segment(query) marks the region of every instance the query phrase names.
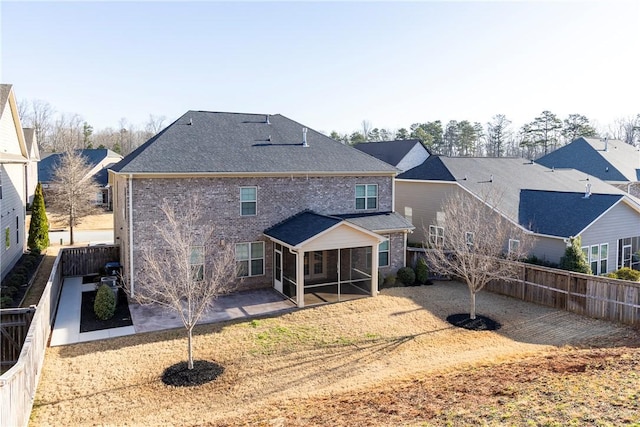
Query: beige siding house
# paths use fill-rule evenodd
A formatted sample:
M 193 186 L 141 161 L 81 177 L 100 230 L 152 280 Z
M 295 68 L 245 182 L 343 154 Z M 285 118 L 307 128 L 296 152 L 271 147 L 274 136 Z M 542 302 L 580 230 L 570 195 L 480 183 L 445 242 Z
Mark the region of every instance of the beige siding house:
M 164 220 L 158 206 L 165 200 L 178 207 L 191 197 L 197 199 L 221 242 L 235 246 L 239 289 L 272 288 L 301 306 L 339 300 L 356 295 L 373 295 L 377 294 L 378 274 L 388 274 L 405 265 L 406 237 L 414 227 L 394 211 L 393 182 L 397 169 L 372 157 L 346 146 L 281 115 L 248 114 L 190 111 L 110 169 L 109 181 L 113 189 L 115 242 L 120 245 L 126 280 L 132 292 L 146 284 L 137 273 L 136 260 L 142 248 L 149 245 L 162 246 L 153 227 Z
M 500 197 L 499 212 L 514 224 L 535 237 L 531 255 L 555 264 L 559 261 L 572 237 L 581 236 L 584 251 L 595 274 L 602 274 L 626 266 L 640 269 L 640 261 L 637 254 L 640 249 L 640 201 L 624 191 L 601 180 L 572 169 L 550 169 L 524 159 L 494 158 L 455 158 L 432 156 L 421 165 L 398 176 L 396 180 L 396 210 L 415 226 L 415 231 L 409 237 L 409 242 L 417 244 L 429 242 L 442 237 L 446 239 L 446 221 L 440 208 L 452 194 L 459 192 L 482 199 L 482 195 L 492 191 Z

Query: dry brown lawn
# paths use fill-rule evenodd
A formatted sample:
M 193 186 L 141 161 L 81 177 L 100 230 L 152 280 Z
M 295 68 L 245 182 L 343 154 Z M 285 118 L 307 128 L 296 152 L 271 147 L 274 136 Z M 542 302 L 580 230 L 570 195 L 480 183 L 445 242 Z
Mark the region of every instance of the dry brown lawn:
M 474 332 L 451 327 L 444 319 L 447 315 L 467 311 L 468 296 L 465 286 L 452 282 L 442 282 L 432 286 L 387 289 L 378 297 L 306 309 L 267 318 L 199 326 L 195 339 L 195 358 L 214 361 L 224 366 L 224 373 L 214 382 L 193 388 L 170 388 L 159 380 L 165 368 L 186 358 L 186 340 L 184 330 L 166 331 L 48 349 L 31 419 L 31 425 L 348 425 L 618 425 L 640 423 L 638 330 L 542 307 L 485 292 L 478 295 L 478 312 L 502 322 L 503 328 L 494 332 Z
M 80 230 L 94 230 L 113 229 L 113 212 L 102 212 L 85 217 L 81 219 L 75 229 Z M 48 214 L 48 217 L 50 221 L 50 229 L 68 229 L 67 225 L 65 221 L 65 218 Z

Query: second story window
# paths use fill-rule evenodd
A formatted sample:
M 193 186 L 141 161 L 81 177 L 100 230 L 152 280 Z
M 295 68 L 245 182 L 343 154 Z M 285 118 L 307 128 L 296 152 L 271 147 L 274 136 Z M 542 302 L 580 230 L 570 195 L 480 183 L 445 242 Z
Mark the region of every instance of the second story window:
M 363 184 L 359 185 L 356 185 L 356 210 L 368 210 L 377 209 L 378 203 L 378 186 L 375 184 Z
M 204 246 L 190 246 L 190 264 L 192 280 L 196 282 L 204 280 Z
M 257 187 L 240 187 L 241 216 L 255 216 L 257 212 Z

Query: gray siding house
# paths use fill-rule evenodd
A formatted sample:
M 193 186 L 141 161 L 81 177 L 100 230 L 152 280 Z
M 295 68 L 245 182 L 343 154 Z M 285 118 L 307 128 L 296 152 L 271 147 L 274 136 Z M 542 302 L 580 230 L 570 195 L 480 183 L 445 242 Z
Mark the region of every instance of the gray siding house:
M 446 236 L 446 221 L 440 208 L 451 194 L 458 192 L 482 199 L 483 195 L 493 190 L 500 199 L 498 211 L 515 225 L 530 233 L 535 239 L 530 254 L 556 264 L 564 253 L 570 238 L 580 236 L 585 254 L 595 274 L 602 274 L 624 266 L 638 268 L 637 246 L 640 241 L 640 201 L 622 190 L 594 177 L 573 169 L 550 169 L 523 159 L 503 158 L 456 158 L 432 156 L 421 165 L 398 176 L 396 182 L 396 209 L 417 228 L 408 238 L 411 243 L 431 242 Z
M 144 286 L 144 279 L 136 274 L 136 255 L 144 245 L 157 243 L 153 225 L 164 220 L 159 207 L 164 199 L 178 206 L 190 197 L 196 197 L 222 242 L 235 246 L 240 289 L 272 287 L 300 306 L 339 300 L 348 295 L 377 293 L 378 273 L 387 274 L 405 265 L 406 238 L 413 226 L 394 211 L 393 179 L 397 173 L 397 169 L 368 155 L 344 145 L 281 115 L 250 114 L 189 111 L 114 166 L 109 172 L 109 181 L 114 193 L 114 240 L 120 245 L 124 274 L 134 295 L 137 287 Z
M 0 231 L 1 235 L 0 252 L 0 273 L 2 280 L 21 257 L 26 249 L 25 210 L 27 199 L 27 169 L 29 162 L 29 155 L 18 113 L 15 96 L 11 85 L 4 84 L 0 86 Z

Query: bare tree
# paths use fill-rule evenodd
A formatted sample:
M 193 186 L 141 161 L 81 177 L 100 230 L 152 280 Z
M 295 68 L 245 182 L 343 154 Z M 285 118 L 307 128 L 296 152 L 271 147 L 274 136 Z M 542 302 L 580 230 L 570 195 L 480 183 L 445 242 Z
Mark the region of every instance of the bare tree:
M 40 151 L 44 152 L 49 142 L 53 127 L 52 121 L 55 110 L 48 102 L 41 100 L 34 100 L 29 103 L 28 101 L 21 101 L 19 108 L 21 112 L 21 119 L 23 122 L 23 126 L 34 128 L 37 143 Z
M 162 130 L 164 126 L 164 121 L 166 120 L 166 116 L 157 116 L 150 114 L 147 122 L 145 126 L 145 130 L 149 135 L 148 137 L 154 136 Z
M 158 238 L 157 244 L 144 246 L 141 251 L 139 282 L 133 296 L 139 303 L 155 303 L 168 308 L 178 313 L 188 333 L 188 369 L 193 369 L 192 334 L 193 328 L 207 309 L 211 308 L 218 296 L 231 290 L 236 276 L 235 250 L 232 244 L 225 245 L 222 236 L 202 216 L 202 209 L 194 198 L 188 197 L 186 201 L 182 201 L 173 206 L 165 199 L 161 207 L 165 218 L 163 222 L 155 225 Z
M 69 150 L 60 156 L 60 160 L 54 169 L 49 191 L 48 204 L 53 214 L 64 218 L 70 230 L 70 244 L 74 245 L 74 228 L 82 218 L 94 213 L 96 209 L 95 205 L 96 197 L 99 191 L 99 187 L 91 173 L 92 167 L 79 150 Z
M 476 294 L 491 280 L 512 280 L 516 278 L 517 270 L 514 263 L 505 261 L 521 259 L 525 255 L 529 236 L 519 227 L 504 217 L 499 211 L 500 195 L 494 190 L 479 198 L 462 191 L 457 192 L 446 200 L 442 208 L 445 221 L 433 225 L 443 230 L 439 234 L 437 229 L 425 230 L 425 234 L 431 240 L 425 243 L 427 260 L 431 270 L 437 273 L 457 277 L 467 284 L 471 297 L 470 312 L 471 319 L 476 319 Z

